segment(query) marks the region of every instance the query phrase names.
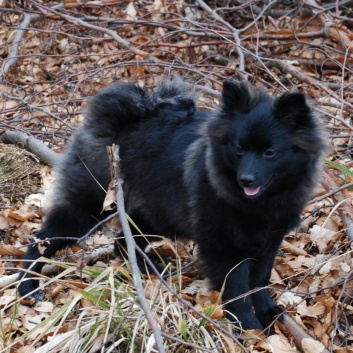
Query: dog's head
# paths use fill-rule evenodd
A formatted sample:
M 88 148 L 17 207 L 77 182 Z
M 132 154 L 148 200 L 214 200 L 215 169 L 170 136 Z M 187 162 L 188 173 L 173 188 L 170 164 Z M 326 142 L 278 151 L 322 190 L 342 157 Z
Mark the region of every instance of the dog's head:
M 262 91 L 258 91 L 248 83 L 240 83 L 232 81 L 225 81 L 222 94 L 222 103 L 215 115 L 207 124 L 205 133 L 209 141 L 209 163 L 208 167 L 214 183 L 217 176 L 222 179 L 225 185 L 233 184 L 232 188 L 237 188 L 246 198 L 257 198 L 266 193 L 278 193 L 285 187 L 297 184 L 306 175 L 316 167 L 325 145 L 320 123 L 306 97 L 301 93 L 285 93 L 275 100 Z M 218 169 L 217 173 L 213 169 Z

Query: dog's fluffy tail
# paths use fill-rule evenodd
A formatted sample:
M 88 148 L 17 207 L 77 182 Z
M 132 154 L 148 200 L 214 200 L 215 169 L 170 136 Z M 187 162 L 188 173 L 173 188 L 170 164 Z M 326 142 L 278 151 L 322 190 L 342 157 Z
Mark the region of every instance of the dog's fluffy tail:
M 142 88 L 132 83 L 120 82 L 114 84 L 103 90 L 94 97 L 89 105 L 87 114 L 86 127 L 92 127 L 97 134 L 104 136 L 119 133 L 124 127 L 140 120 L 157 114 L 165 109 L 190 112 L 195 106 L 195 97 L 192 85 L 184 82 L 178 77 L 168 77 L 162 81 L 155 91 Z

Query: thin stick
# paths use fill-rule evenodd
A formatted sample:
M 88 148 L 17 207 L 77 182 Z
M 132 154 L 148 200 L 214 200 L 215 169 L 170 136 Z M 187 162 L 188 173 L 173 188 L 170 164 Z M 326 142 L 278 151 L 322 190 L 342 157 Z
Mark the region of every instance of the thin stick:
M 34 14 L 24 13 L 24 17 L 22 22 L 17 30 L 16 34 L 13 40 L 13 43 L 10 48 L 8 57 L 5 61 L 0 70 L 0 82 L 2 82 L 4 77 L 8 72 L 10 68 L 16 64 L 18 60 L 18 53 L 19 47 L 27 31 L 27 27 L 28 27 L 30 23 L 41 18 L 41 14 Z
M 47 110 L 39 106 L 33 105 L 28 102 L 24 99 L 23 98 L 11 95 L 6 92 L 2 91 L 1 94 L 8 98 L 12 100 L 15 100 L 20 102 L 32 112 L 34 110 L 38 110 L 60 122 L 65 125 L 72 130 L 77 130 L 73 126 L 64 120 Z M 1 82 L 1 77 L 0 80 Z
M 127 247 L 128 256 L 132 271 L 132 275 L 136 289 L 137 296 L 139 300 L 141 307 L 145 314 L 154 334 L 156 344 L 159 352 L 162 353 L 166 353 L 160 329 L 151 311 L 145 295 L 142 283 L 140 271 L 137 263 L 136 250 L 136 244 L 132 234 L 130 228 L 125 212 L 124 199 L 122 187 L 122 182 L 120 176 L 120 167 L 119 146 L 114 145 L 111 147 L 107 147 L 108 151 L 111 155 L 113 159 L 112 166 L 115 173 L 115 186 L 117 205 L 119 216 Z
M 77 25 L 96 30 L 96 31 L 104 33 L 108 35 L 114 39 L 118 43 L 125 48 L 129 50 L 135 54 L 135 55 L 139 55 L 143 57 L 150 57 L 152 56 L 148 53 L 135 47 L 128 41 L 119 36 L 115 31 L 99 26 L 94 25 L 75 17 L 70 15 L 64 14 L 51 8 L 46 7 L 35 1 L 31 1 L 39 10 L 48 15 L 47 11 L 48 12 L 56 14 L 68 21 Z
M 331 196 L 336 205 L 337 204 L 341 206 L 338 210 L 344 225 L 346 229 L 346 233 L 349 240 L 353 240 L 353 210 L 349 203 L 347 202 L 348 198 L 344 193 L 345 189 L 335 193 Z M 337 179 L 330 171 L 328 167 L 324 167 L 323 174 L 324 178 L 321 182 L 322 186 L 328 191 L 338 189 L 338 185 L 334 179 Z
M 319 196 L 313 199 L 309 202 L 306 204 L 309 205 L 318 202 L 335 194 L 345 189 L 353 187 L 353 182 L 350 182 L 335 189 L 321 196 Z

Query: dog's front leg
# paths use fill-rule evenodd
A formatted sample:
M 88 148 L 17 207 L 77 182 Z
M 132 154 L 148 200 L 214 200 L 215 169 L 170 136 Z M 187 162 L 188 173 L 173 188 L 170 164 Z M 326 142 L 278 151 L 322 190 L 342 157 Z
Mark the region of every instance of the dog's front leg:
M 251 270 L 254 260 L 242 257 L 234 248 L 230 247 L 219 252 L 213 249 L 203 248 L 201 244 L 199 255 L 203 266 L 204 272 L 210 280 L 211 288 L 221 292 L 223 301 L 228 312 L 227 317 L 232 321 L 238 321 L 239 328 L 244 329 L 263 329 L 264 327 L 254 313 L 253 308 L 252 297 L 250 293 L 251 287 Z
M 251 271 L 251 286 L 253 289 L 257 289 L 252 296 L 253 298 L 253 303 L 255 310 L 257 316 L 264 327 L 268 327 L 273 322 L 275 318 L 283 312 L 281 308 L 274 303 L 268 290 L 263 288 L 268 286 L 272 268 L 274 260 L 278 250 L 279 244 L 275 244 L 267 253 L 256 259 Z M 282 320 L 281 316 L 279 316 L 279 320 Z

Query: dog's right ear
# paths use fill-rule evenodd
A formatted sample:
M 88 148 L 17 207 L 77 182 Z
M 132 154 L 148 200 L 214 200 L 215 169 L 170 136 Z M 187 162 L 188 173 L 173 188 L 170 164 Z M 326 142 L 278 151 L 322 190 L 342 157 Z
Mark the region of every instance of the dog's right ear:
M 225 108 L 232 111 L 240 111 L 244 112 L 248 111 L 253 108 L 258 101 L 259 97 L 259 92 L 251 85 L 247 82 L 238 82 L 231 80 L 225 80 L 223 84 L 222 98 L 223 102 Z

